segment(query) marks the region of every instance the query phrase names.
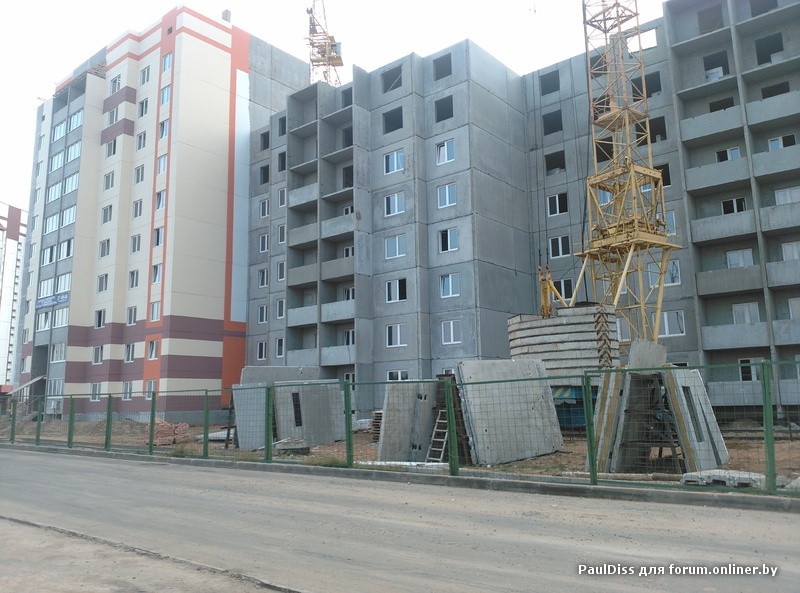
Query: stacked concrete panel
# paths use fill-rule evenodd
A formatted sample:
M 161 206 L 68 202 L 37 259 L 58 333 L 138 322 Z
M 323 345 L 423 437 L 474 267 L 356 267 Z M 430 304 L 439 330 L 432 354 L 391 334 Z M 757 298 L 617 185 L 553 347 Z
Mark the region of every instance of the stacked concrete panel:
M 434 427 L 434 408 L 436 400 L 436 383 L 393 382 L 387 385 L 384 401 L 378 451 L 378 461 L 415 462 L 425 462 Z

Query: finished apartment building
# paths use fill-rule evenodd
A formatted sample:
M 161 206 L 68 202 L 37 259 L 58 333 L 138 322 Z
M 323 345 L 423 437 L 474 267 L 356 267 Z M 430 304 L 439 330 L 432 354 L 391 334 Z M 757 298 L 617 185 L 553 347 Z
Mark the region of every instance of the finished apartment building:
M 6 357 L 0 384 L 4 391 L 11 391 L 17 341 L 16 336 L 20 311 L 19 302 L 24 245 L 27 228 L 27 213 L 19 208 L 0 202 L 0 350 Z
M 308 84 L 308 65 L 232 26 L 182 7 L 172 10 L 144 32 L 122 35 L 73 72 L 39 109 L 30 206 L 30 227 L 22 293 L 25 313 L 21 323 L 18 385 L 39 377 L 47 377 L 31 386 L 34 395 L 123 393 L 122 401 L 153 391 L 228 387 L 237 382 L 244 361 L 247 294 L 247 233 L 249 141 L 251 127 L 263 125 L 274 111 L 284 106 L 286 95 Z

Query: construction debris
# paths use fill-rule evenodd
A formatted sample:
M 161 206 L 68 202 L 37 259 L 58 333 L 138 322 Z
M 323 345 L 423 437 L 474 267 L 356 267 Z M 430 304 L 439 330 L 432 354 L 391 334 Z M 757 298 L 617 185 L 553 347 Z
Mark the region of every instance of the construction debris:
M 189 442 L 193 439 L 189 432 L 189 425 L 186 423 L 173 424 L 160 419 L 156 417 L 154 425 L 154 431 L 153 444 L 157 446 L 168 445 L 179 443 Z

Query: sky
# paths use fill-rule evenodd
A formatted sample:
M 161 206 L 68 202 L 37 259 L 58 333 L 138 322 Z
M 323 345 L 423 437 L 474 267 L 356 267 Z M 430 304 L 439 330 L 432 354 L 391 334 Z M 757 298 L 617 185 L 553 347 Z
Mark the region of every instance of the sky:
M 2 156 L 6 191 L 0 200 L 26 210 L 28 205 L 37 108 L 76 67 L 127 31 L 142 32 L 175 6 L 182 4 L 215 19 L 230 9 L 232 24 L 303 60 L 308 60 L 308 19 L 306 10 L 314 0 L 143 0 L 116 3 L 94 0 L 44 1 L 16 3 L 6 22 L 7 30 L 16 29 L 20 35 L 6 34 L 0 38 L 0 57 L 7 86 L 0 100 L 6 123 L 6 149 L 15 148 Z M 325 0 L 324 5 L 329 33 L 341 42 L 344 65 L 337 70 L 343 83 L 351 79 L 352 65 L 370 71 L 413 52 L 423 57 L 468 38 L 521 75 L 584 52 L 581 0 L 405 0 L 396 3 L 373 0 Z M 661 0 L 638 0 L 640 22 L 646 22 L 662 15 Z M 316 0 L 318 13 L 323 2 Z

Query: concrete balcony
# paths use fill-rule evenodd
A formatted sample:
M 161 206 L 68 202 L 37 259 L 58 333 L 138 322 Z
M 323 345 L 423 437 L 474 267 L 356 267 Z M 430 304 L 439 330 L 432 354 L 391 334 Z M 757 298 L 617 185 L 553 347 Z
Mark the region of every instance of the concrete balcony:
M 347 320 L 355 318 L 355 313 L 356 309 L 355 305 L 356 301 L 352 298 L 351 300 L 339 301 L 328 303 L 324 303 L 321 308 L 321 322 L 335 322 Z
M 769 288 L 786 288 L 800 286 L 800 260 L 789 260 L 791 261 L 772 262 L 766 263 L 767 280 Z
M 701 328 L 702 350 L 719 350 L 764 347 L 769 347 L 768 328 L 766 321 L 752 324 L 734 324 L 719 326 L 706 326 Z
M 761 266 L 756 265 L 738 268 L 717 270 L 696 273 L 697 296 L 708 296 L 756 291 L 762 289 Z
M 772 151 L 759 153 L 752 155 L 754 174 L 756 178 L 764 178 L 787 179 L 794 176 L 800 172 L 800 146 L 793 146 Z
M 318 366 L 318 350 L 314 348 L 310 349 L 289 350 L 286 354 L 286 362 L 287 366 Z
M 354 276 L 355 260 L 354 256 L 345 258 L 340 258 L 328 261 L 322 263 L 321 270 L 321 279 L 326 281 L 341 280 Z
M 318 280 L 318 264 L 310 264 L 289 269 L 287 276 L 287 285 L 292 287 L 305 286 L 313 284 Z
M 699 195 L 703 193 L 715 193 L 747 185 L 749 178 L 748 159 L 743 157 L 738 159 L 691 168 L 686 170 L 686 189 Z
M 287 312 L 287 327 L 298 327 L 315 325 L 317 322 L 317 306 L 315 305 L 302 307 L 290 308 Z
M 318 183 L 314 183 L 293 190 L 288 192 L 287 205 L 290 208 L 305 206 L 312 203 L 318 199 Z
M 347 346 L 341 346 L 321 347 L 321 357 L 320 364 L 323 366 L 334 366 L 351 365 L 355 363 L 356 351 L 355 345 Z
M 322 221 L 322 226 L 321 235 L 323 239 L 340 239 L 352 234 L 355 229 L 355 214 L 349 214 Z
M 746 104 L 746 111 L 748 123 L 752 128 L 764 127 L 766 124 L 773 127 L 782 123 L 792 121 L 797 115 L 797 110 L 796 106 L 800 104 L 800 91 L 792 91 L 792 92 L 769 98 L 758 101 L 751 102 Z
M 772 321 L 773 334 L 773 338 L 776 345 L 781 346 L 800 345 L 800 319 L 776 320 Z
M 298 227 L 289 230 L 288 235 L 288 245 L 295 248 L 306 247 L 315 244 L 318 238 L 318 226 L 316 223 L 313 223 Z
M 727 109 L 683 120 L 680 122 L 681 138 L 684 143 L 689 146 L 731 138 L 740 137 L 743 125 L 741 111 L 737 106 Z
M 693 243 L 699 245 L 723 242 L 733 238 L 740 239 L 755 236 L 756 230 L 755 215 L 753 211 L 742 212 L 692 220 L 690 224 Z
M 791 203 L 761 208 L 759 211 L 762 230 L 764 233 L 777 232 L 782 232 L 794 229 L 800 229 L 800 205 L 796 203 Z

